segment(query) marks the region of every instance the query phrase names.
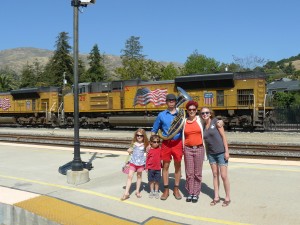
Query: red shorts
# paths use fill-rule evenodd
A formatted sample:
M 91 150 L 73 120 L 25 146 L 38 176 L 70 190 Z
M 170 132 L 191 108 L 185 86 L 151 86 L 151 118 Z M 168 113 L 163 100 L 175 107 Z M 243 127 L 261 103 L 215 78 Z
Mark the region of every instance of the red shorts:
M 133 170 L 135 172 L 143 172 L 145 167 L 145 165 L 139 166 L 138 166 L 134 164 L 130 163 L 130 165 L 129 170 Z
M 182 160 L 183 152 L 182 140 L 180 139 L 178 140 L 165 140 L 162 142 L 161 149 L 161 160 L 170 162 L 173 156 L 174 162 L 179 162 Z

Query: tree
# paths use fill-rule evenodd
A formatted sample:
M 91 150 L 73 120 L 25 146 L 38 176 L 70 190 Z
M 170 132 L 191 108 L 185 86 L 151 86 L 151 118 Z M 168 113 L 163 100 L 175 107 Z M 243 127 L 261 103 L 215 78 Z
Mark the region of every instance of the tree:
M 21 73 L 21 81 L 20 88 L 29 87 L 35 87 L 37 79 L 36 78 L 33 71 L 33 66 L 27 63 L 27 64 L 23 66 Z
M 27 63 L 25 66 L 23 66 L 20 77 L 20 87 L 30 87 L 43 86 L 47 85 L 43 82 L 42 78 L 43 68 L 40 63 L 37 60 L 31 64 L 31 65 Z
M 73 60 L 71 56 L 70 55 L 71 47 L 68 42 L 70 38 L 69 37 L 67 32 L 62 32 L 58 35 L 55 46 L 57 48 L 54 52 L 53 58 L 52 56 L 49 61 L 45 67 L 45 70 L 43 74 L 43 80 L 48 84 L 46 85 L 62 86 L 63 82 L 63 74 L 65 71 L 66 75 L 66 79 L 68 83 L 68 84 L 72 84 L 73 78 L 72 79 L 73 69 Z
M 290 93 L 281 92 L 277 92 L 276 94 L 275 92 L 273 99 L 274 97 L 274 103 L 277 107 L 281 107 L 288 108 L 295 102 L 295 97 L 292 93 L 288 92 Z
M 237 72 L 241 71 L 241 67 L 237 64 L 233 63 L 228 64 L 222 63 L 219 67 L 219 72 Z
M 289 62 L 287 66 L 284 66 L 283 71 L 288 75 L 293 75 L 296 70 L 294 65 L 292 65 L 292 62 Z
M 204 73 L 215 73 L 219 71 L 219 62 L 212 58 L 209 58 L 201 54 L 200 55 L 196 49 L 188 58 L 184 65 L 183 72 L 184 73 L 183 75 L 195 74 Z
M 145 79 L 156 80 L 161 80 L 162 78 L 162 70 L 163 66 L 159 63 L 152 60 L 144 60 L 145 67 L 144 65 L 145 71 Z
M 143 48 L 143 47 L 140 43 L 139 39 L 141 38 L 139 37 L 131 36 L 125 43 L 125 49 L 121 50 L 122 53 L 121 58 L 125 58 L 130 60 L 131 59 L 144 59 L 145 57 L 146 56 L 142 54 Z
M 122 62 L 123 67 L 119 67 L 115 69 L 115 73 L 119 75 L 122 80 L 137 79 L 147 79 L 147 77 L 145 75 L 145 65 L 144 60 L 135 59 L 127 60 L 128 59 L 123 59 Z
M 125 43 L 125 49 L 121 50 L 122 54 L 121 57 L 122 63 L 122 67 L 120 67 L 115 69 L 115 73 L 120 76 L 121 79 L 142 79 L 148 76 L 145 73 L 145 57 L 142 53 L 143 46 L 141 45 L 139 41 L 140 37 L 131 36 Z
M 12 85 L 12 81 L 11 81 L 8 76 L 1 74 L 0 77 L 0 91 L 2 92 L 9 91 L 13 89 L 11 83 Z
M 107 71 L 104 65 L 104 56 L 100 54 L 100 51 L 97 44 L 95 44 L 92 49 L 88 57 L 90 67 L 85 74 L 84 78 L 85 82 L 93 82 L 102 81 L 106 79 L 106 77 L 105 76 Z
M 161 80 L 172 80 L 176 78 L 176 77 L 180 75 L 180 73 L 179 69 L 175 67 L 173 63 L 172 63 L 168 64 L 169 65 L 163 67 L 162 69 L 162 73 Z
M 300 80 L 300 70 L 296 70 L 298 71 L 295 71 L 293 77 L 292 78 L 296 80 Z
M 258 67 L 262 67 L 263 65 L 267 63 L 267 60 L 261 57 L 250 55 L 246 57 L 242 58 L 243 57 L 238 57 L 234 55 L 233 54 L 233 59 L 235 63 L 236 64 L 240 66 L 242 72 L 243 71 L 249 71 L 253 69 Z
M 8 67 L 5 67 L 0 69 L 0 91 L 9 91 L 13 89 L 15 89 L 19 87 L 19 77 L 16 72 Z

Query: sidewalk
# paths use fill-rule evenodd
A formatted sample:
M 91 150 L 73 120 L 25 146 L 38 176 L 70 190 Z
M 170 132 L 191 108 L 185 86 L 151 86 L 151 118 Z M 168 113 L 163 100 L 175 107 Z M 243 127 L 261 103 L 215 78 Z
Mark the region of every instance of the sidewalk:
M 78 186 L 68 185 L 66 176 L 58 174 L 58 167 L 73 159 L 72 148 L 11 144 L 0 142 L 0 186 L 28 192 L 60 200 L 98 212 L 118 218 L 124 221 L 142 224 L 154 217 L 164 221 L 162 224 L 176 223 L 197 225 L 218 224 L 253 224 L 264 225 L 300 224 L 298 203 L 300 199 L 295 193 L 299 192 L 300 181 L 299 177 L 300 167 L 299 163 L 279 165 L 261 163 L 252 160 L 242 161 L 235 159 L 230 160 L 229 169 L 229 175 L 231 186 L 232 203 L 225 208 L 219 204 L 211 208 L 209 204 L 213 196 L 212 177 L 208 162 L 204 162 L 202 191 L 198 203 L 187 203 L 184 198 L 178 201 L 173 196 L 171 191 L 169 198 L 165 202 L 158 199 L 148 199 L 147 173 L 143 173 L 142 193 L 143 197 L 139 199 L 134 195 L 135 183 L 134 177 L 130 199 L 123 202 L 119 200 L 125 189 L 126 175 L 121 173 L 121 167 L 126 157 L 125 153 L 117 153 L 106 151 L 99 151 L 93 163 L 94 169 L 89 172 L 90 182 Z M 82 147 L 82 160 L 87 161 L 94 155 L 90 149 L 86 153 Z M 174 168 L 172 164 L 170 174 L 170 188 L 174 186 Z M 180 189 L 183 195 L 187 195 L 184 187 L 185 174 L 180 183 Z M 221 185 L 220 197 L 224 199 L 224 193 Z

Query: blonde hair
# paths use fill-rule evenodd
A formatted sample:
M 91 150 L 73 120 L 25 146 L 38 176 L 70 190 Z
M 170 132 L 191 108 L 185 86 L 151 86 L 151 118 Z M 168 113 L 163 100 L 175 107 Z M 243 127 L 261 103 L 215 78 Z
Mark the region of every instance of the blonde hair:
M 201 113 L 203 109 L 208 109 L 210 113 L 211 117 L 211 119 L 215 117 L 215 113 L 214 112 L 211 108 L 207 107 L 202 107 L 200 111 L 200 113 Z
M 134 134 L 133 139 L 131 144 L 133 145 L 136 141 L 137 143 L 137 138 L 136 136 L 138 132 L 142 134 L 143 136 L 143 142 L 145 147 L 146 147 L 150 144 L 149 143 L 146 132 L 144 129 L 140 128 L 138 129 L 134 132 Z

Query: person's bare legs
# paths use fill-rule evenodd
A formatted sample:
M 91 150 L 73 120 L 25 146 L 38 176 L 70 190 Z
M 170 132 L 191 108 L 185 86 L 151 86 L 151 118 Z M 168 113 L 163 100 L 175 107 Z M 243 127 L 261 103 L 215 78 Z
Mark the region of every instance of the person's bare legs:
M 124 194 L 121 199 L 121 200 L 125 200 L 128 199 L 130 194 L 129 193 L 130 188 L 131 186 L 134 173 L 134 171 L 133 170 L 129 170 L 129 175 L 128 173 L 127 179 L 126 186 Z
M 230 185 L 228 175 L 227 166 L 220 166 L 220 169 L 221 177 L 223 181 L 224 188 L 226 196 L 225 199 L 225 201 L 230 201 Z
M 175 186 L 179 186 L 180 181 L 181 177 L 181 162 L 174 162 L 175 172 Z
M 169 194 L 169 168 L 170 162 L 168 161 L 163 161 L 162 177 L 163 177 L 164 190 L 162 195 L 160 199 L 162 200 L 166 200 L 168 198 Z
M 166 161 L 163 161 L 163 166 L 162 173 L 164 187 L 165 186 L 169 184 L 169 168 L 170 162 Z
M 154 182 L 154 188 L 155 192 L 158 192 L 159 190 L 159 183 L 158 182 Z
M 219 168 L 217 164 L 215 162 L 214 164 L 210 164 L 211 166 L 213 177 L 214 194 L 214 200 L 218 200 L 219 198 Z
M 149 183 L 150 188 L 150 192 L 153 192 L 154 191 L 155 183 L 154 181 L 153 181 Z
M 182 197 L 179 191 L 179 185 L 181 177 L 181 162 L 175 162 L 174 160 L 175 174 L 175 183 L 174 187 L 173 192 L 174 197 L 178 200 L 180 200 Z
M 142 172 L 137 172 L 137 176 L 136 189 L 136 195 L 137 197 L 141 197 L 140 190 L 140 188 L 142 180 Z

